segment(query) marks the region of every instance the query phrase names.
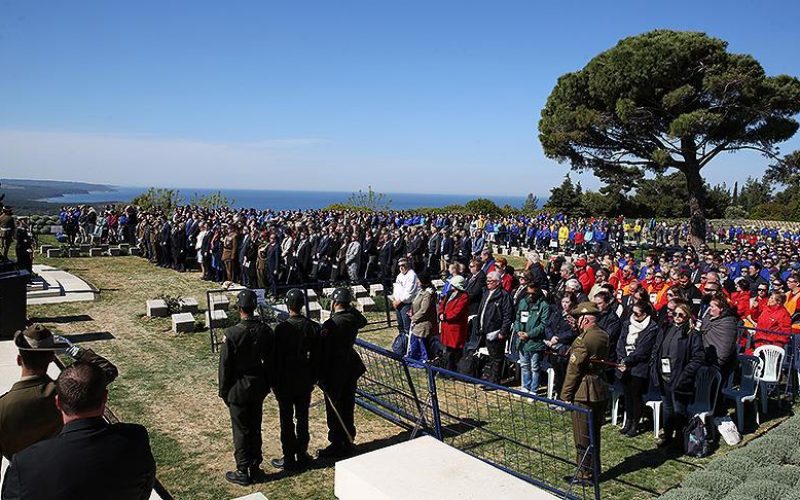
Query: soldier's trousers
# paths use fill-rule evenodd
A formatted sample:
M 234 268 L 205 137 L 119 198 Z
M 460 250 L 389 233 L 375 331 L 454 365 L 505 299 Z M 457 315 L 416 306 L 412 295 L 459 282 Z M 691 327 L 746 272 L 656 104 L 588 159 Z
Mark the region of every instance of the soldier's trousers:
M 246 405 L 229 404 L 229 410 L 231 418 L 234 447 L 234 456 L 238 470 L 245 471 L 250 467 L 256 467 L 263 461 L 261 427 L 263 408 L 263 400 Z
M 576 463 L 581 465 L 576 476 L 580 479 L 594 479 L 594 464 L 596 460 L 599 471 L 600 466 L 601 436 L 600 432 L 605 416 L 605 410 L 607 407 L 607 400 L 597 402 L 583 402 L 575 401 L 573 405 L 592 410 L 592 430 L 595 441 L 595 447 L 587 456 L 586 451 L 590 445 L 590 431 L 588 415 L 582 412 L 572 412 L 573 433 L 576 449 Z
M 301 455 L 307 452 L 310 438 L 309 433 L 309 412 L 311 392 L 300 394 L 285 394 L 275 392 L 276 398 L 279 406 L 280 428 L 280 437 L 284 459 L 289 461 L 294 460 L 296 455 Z
M 327 436 L 330 443 L 337 445 L 348 445 L 353 443 L 356 435 L 356 429 L 354 423 L 355 395 L 355 384 L 351 387 L 346 387 L 339 391 L 334 391 L 334 395 L 326 395 L 325 399 L 326 407 L 326 418 L 329 431 Z

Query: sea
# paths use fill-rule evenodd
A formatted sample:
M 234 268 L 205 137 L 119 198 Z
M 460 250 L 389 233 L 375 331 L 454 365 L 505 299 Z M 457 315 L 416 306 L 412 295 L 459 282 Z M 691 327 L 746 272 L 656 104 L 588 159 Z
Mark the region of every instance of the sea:
M 179 191 L 184 203 L 188 203 L 193 196 L 203 196 L 220 192 L 230 200 L 235 208 L 247 208 L 285 210 L 319 209 L 335 203 L 346 203 L 353 193 L 347 192 L 225 189 L 175 188 Z M 471 200 L 478 198 L 488 198 L 501 207 L 507 204 L 518 209 L 526 202 L 526 196 L 512 196 L 447 194 L 385 193 L 391 210 L 406 210 L 423 207 L 438 208 L 455 204 L 462 205 Z M 127 203 L 140 194 L 148 190 L 144 187 L 113 186 L 111 191 L 94 191 L 86 193 L 67 194 L 42 200 L 63 205 L 116 203 Z M 540 198 L 539 205 L 545 201 Z

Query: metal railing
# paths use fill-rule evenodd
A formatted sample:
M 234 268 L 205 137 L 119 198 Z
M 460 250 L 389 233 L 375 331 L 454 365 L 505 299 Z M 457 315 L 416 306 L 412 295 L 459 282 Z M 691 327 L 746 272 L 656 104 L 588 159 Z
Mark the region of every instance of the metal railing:
M 600 498 L 599 473 L 599 460 L 594 459 L 597 447 L 592 424 L 594 416 L 588 409 L 522 392 L 409 359 L 359 339 L 356 343 L 356 349 L 368 369 L 358 383 L 356 402 L 362 407 L 412 431 L 412 437 L 418 433 L 425 433 L 517 477 L 564 498 Z M 575 450 L 573 421 L 578 415 L 586 419 L 588 435 L 581 436 L 590 444 L 585 450 Z M 576 477 L 582 470 L 587 473 L 590 465 L 594 483 L 583 486 L 572 486 L 564 479 Z

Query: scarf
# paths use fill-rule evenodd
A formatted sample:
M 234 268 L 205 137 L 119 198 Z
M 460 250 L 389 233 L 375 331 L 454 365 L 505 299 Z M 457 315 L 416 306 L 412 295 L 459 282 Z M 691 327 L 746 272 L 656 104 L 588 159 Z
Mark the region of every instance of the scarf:
M 640 333 L 649 326 L 651 320 L 651 316 L 646 316 L 643 321 L 639 322 L 631 315 L 628 333 L 626 339 L 626 345 L 636 345 L 637 340 Z

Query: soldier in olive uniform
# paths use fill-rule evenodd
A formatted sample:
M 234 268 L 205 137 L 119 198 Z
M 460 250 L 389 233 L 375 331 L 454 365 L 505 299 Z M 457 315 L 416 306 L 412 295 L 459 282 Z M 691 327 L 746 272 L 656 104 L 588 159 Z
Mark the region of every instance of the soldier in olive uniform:
M 568 353 L 567 368 L 561 394 L 562 399 L 567 402 L 592 411 L 592 430 L 597 446 L 584 458 L 590 443 L 590 433 L 588 415 L 581 412 L 572 412 L 573 432 L 577 453 L 577 463 L 582 464 L 576 476 L 564 478 L 580 485 L 586 485 L 597 479 L 593 474 L 595 460 L 599 471 L 600 459 L 600 431 L 608 398 L 608 392 L 604 367 L 600 364 L 592 361 L 603 361 L 609 356 L 609 335 L 596 325 L 597 316 L 601 313 L 592 302 L 583 302 L 570 312 L 575 317 L 580 334 L 574 341 Z
M 328 437 L 330 445 L 318 452 L 319 457 L 338 457 L 347 456 L 352 453 L 356 429 L 354 423 L 355 393 L 358 378 L 365 373 L 366 369 L 360 357 L 354 349 L 354 345 L 359 329 L 367 325 L 367 319 L 358 311 L 351 306 L 352 296 L 349 288 L 337 288 L 332 295 L 332 317 L 322 325 L 321 342 L 319 384 L 325 394 L 327 426 L 329 430 Z
M 246 486 L 253 483 L 259 475 L 262 458 L 261 426 L 264 400 L 269 391 L 269 384 L 267 375 L 268 359 L 273 341 L 273 332 L 269 327 L 253 317 L 254 311 L 257 306 L 257 298 L 253 290 L 242 290 L 238 296 L 237 303 L 241 321 L 236 325 L 226 329 L 223 337 L 219 363 L 219 395 L 228 407 L 231 419 L 237 470 L 226 473 L 226 479 L 233 483 Z
M 56 384 L 47 374 L 48 367 L 55 359 L 55 352 L 64 350 L 77 361 L 84 361 L 98 366 L 104 373 L 107 386 L 118 376 L 117 368 L 110 362 L 91 350 L 72 345 L 65 339 L 57 339 L 44 325 L 34 324 L 14 335 L 14 343 L 18 350 L 17 363 L 21 368 L 21 379 L 13 385 L 9 391 L 0 397 L 0 454 L 8 460 L 16 453 L 42 440 L 57 436 L 64 426 L 61 413 L 55 405 Z
M 288 319 L 279 323 L 275 329 L 275 342 L 274 353 L 272 357 L 271 382 L 279 407 L 280 425 L 280 435 L 283 457 L 270 461 L 273 466 L 280 469 L 295 470 L 304 468 L 312 459 L 307 453 L 309 441 L 309 410 L 312 390 L 316 381 L 315 376 L 320 335 L 320 325 L 302 315 L 301 311 L 305 304 L 305 296 L 302 290 L 295 288 L 288 291 L 285 300 L 289 313 Z
M 2 260 L 7 260 L 13 237 L 14 236 L 15 222 L 11 209 L 8 207 L 3 207 L 0 211 L 0 251 L 2 251 Z

